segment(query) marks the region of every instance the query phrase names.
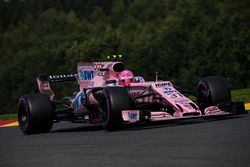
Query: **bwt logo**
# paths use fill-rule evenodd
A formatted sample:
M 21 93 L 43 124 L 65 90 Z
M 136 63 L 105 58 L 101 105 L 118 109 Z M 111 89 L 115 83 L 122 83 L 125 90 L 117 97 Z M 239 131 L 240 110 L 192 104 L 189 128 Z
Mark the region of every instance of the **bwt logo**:
M 80 70 L 80 80 L 92 80 L 94 77 L 94 71 L 90 70 L 92 71 L 86 71 Z
M 137 113 L 130 113 L 129 111 L 128 115 L 128 119 L 134 121 L 138 120 L 137 119 Z

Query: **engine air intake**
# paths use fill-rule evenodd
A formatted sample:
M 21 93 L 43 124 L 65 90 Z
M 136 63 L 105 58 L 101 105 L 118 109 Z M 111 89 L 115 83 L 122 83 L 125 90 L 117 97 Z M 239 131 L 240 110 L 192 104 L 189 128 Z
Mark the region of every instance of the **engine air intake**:
M 125 64 L 121 62 L 116 62 L 118 63 L 114 63 L 112 67 L 113 71 L 117 72 L 121 72 L 121 71 L 125 70 Z

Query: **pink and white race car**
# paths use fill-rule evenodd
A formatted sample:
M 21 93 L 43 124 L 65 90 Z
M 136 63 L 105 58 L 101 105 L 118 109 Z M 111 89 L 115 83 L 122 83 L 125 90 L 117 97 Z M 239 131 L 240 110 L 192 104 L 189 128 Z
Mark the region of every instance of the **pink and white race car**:
M 125 124 L 143 122 L 147 122 L 196 118 L 205 118 L 226 116 L 246 113 L 243 102 L 231 102 L 231 96 L 229 87 L 226 81 L 222 78 L 218 76 L 213 76 L 202 78 L 198 83 L 196 90 L 184 90 L 174 85 L 169 81 L 161 81 L 157 79 L 157 75 L 155 81 L 146 81 L 140 76 L 133 76 L 132 72 L 127 70 L 124 63 L 117 61 L 111 62 L 81 62 L 77 64 L 77 73 L 54 75 L 42 75 L 37 77 L 37 81 L 40 93 L 34 94 L 26 94 L 20 97 L 18 104 L 18 116 L 19 126 L 23 133 L 30 134 L 46 132 L 50 131 L 54 122 L 65 120 L 76 122 L 80 121 L 95 124 L 102 124 L 105 129 L 110 130 L 118 130 L 124 128 Z M 61 100 L 56 99 L 55 94 L 49 84 L 70 81 L 78 82 L 79 86 L 79 90 L 73 97 L 66 97 Z M 198 99 L 194 102 L 187 97 L 191 95 Z

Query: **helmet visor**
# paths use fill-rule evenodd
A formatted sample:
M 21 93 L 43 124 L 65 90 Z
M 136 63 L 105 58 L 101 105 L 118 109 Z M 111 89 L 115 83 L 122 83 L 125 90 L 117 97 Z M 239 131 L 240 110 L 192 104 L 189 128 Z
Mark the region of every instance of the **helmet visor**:
M 125 79 L 119 79 L 119 84 L 121 85 L 125 85 L 133 82 L 133 78 L 127 78 Z

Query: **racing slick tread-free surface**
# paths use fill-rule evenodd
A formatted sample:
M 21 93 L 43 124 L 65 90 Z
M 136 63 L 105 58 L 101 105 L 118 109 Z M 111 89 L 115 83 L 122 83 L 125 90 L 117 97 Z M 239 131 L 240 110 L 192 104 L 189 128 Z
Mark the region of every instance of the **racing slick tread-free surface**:
M 126 89 L 121 87 L 108 87 L 103 89 L 103 102 L 101 103 L 102 105 L 103 110 L 105 113 L 105 119 L 107 120 L 103 120 L 103 127 L 107 130 L 113 131 L 114 130 L 119 130 L 123 128 L 123 122 L 121 110 L 131 109 L 131 101 L 129 97 L 128 93 Z
M 51 129 L 53 124 L 52 111 L 52 104 L 48 96 L 43 94 L 27 94 L 20 97 L 18 105 L 18 118 L 19 126 L 23 133 L 27 134 L 31 134 L 49 132 Z
M 197 86 L 198 88 L 198 98 L 197 100 L 198 104 L 202 104 L 203 102 L 204 107 L 206 107 L 212 105 L 216 105 L 222 102 L 230 102 L 231 100 L 231 95 L 229 86 L 225 79 L 219 76 L 209 76 L 204 78 L 203 78 L 199 81 Z

